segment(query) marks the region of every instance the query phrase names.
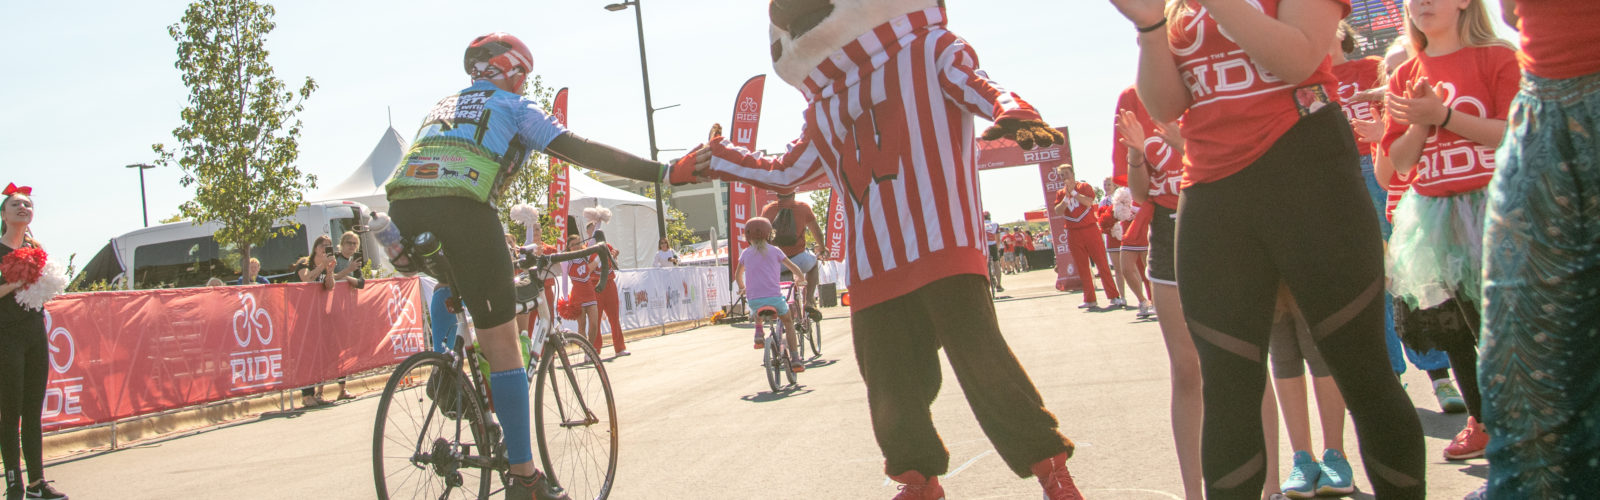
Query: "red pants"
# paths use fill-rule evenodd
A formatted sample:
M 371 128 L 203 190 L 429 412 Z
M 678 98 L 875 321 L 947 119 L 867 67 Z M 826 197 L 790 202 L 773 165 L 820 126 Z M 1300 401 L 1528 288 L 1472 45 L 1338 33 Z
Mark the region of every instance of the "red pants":
M 599 302 L 598 306 L 602 322 L 609 322 L 614 352 L 619 353 L 626 349 L 623 333 L 619 317 L 620 309 L 620 299 L 616 280 L 612 280 L 599 295 Z M 602 347 L 602 337 L 601 332 L 597 330 L 591 337 L 595 351 L 600 351 Z
M 1098 267 L 1103 287 L 1109 299 L 1114 300 L 1119 298 L 1111 271 L 1107 262 L 1107 254 L 1102 234 L 1097 227 L 1090 227 L 1068 230 L 1068 246 L 1083 288 L 1084 303 L 1097 302 L 1090 265 L 1091 261 Z

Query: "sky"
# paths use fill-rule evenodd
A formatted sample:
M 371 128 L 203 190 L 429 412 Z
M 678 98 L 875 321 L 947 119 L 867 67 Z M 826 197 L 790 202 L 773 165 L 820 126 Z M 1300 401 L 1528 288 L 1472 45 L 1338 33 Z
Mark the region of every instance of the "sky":
M 507 31 L 528 43 L 546 85 L 569 88 L 569 127 L 578 134 L 644 156 L 649 154 L 634 12 L 606 12 L 607 0 L 450 1 L 376 0 L 306 1 L 275 1 L 277 27 L 268 37 L 269 61 L 288 88 L 296 89 L 308 75 L 321 86 L 305 104 L 298 168 L 318 177 L 319 190 L 335 186 L 356 169 L 391 124 L 408 140 L 433 102 L 468 85 L 460 59 L 469 40 L 489 31 Z M 182 17 L 187 1 L 147 0 L 138 2 L 2 2 L 0 18 L 13 20 L 0 34 L 0 96 L 10 110 L 0 122 L 0 181 L 35 187 L 35 235 L 54 256 L 76 253 L 79 267 L 112 238 L 142 226 L 139 174 L 124 165 L 153 162 L 152 143 L 176 144 L 172 136 L 189 93 L 174 66 L 176 45 L 166 29 Z M 1117 94 L 1133 82 L 1137 51 L 1134 28 L 1104 0 L 955 0 L 948 2 L 949 29 L 969 41 L 990 77 L 1034 105 L 1051 125 L 1069 127 L 1073 159 L 1083 180 L 1098 180 L 1110 174 L 1112 120 Z M 655 113 L 658 148 L 694 148 L 712 122 L 729 123 L 738 86 L 754 75 L 768 74 L 757 148 L 780 152 L 800 131 L 804 98 L 773 73 L 768 52 L 766 3 L 758 0 L 642 0 L 652 99 L 655 107 L 678 106 Z M 986 171 L 981 178 L 985 206 L 1001 223 L 1020 220 L 1024 211 L 1045 206 L 1036 167 Z M 172 216 L 193 191 L 180 186 L 181 171 L 174 167 L 144 171 L 150 222 Z M 1487 2 L 1497 20 L 1499 2 Z M 683 154 L 663 151 L 663 161 Z M 1504 37 L 1514 35 L 1496 22 Z

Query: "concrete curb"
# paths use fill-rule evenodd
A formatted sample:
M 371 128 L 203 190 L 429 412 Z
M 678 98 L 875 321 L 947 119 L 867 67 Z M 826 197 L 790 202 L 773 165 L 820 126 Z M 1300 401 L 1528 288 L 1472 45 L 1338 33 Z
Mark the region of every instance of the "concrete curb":
M 225 424 L 238 422 L 278 412 L 305 412 L 297 388 L 231 400 L 118 422 L 114 427 L 116 448 L 122 448 Z M 101 426 L 63 432 L 43 437 L 43 454 L 47 462 L 54 462 L 90 453 L 113 451 L 113 426 Z M 712 324 L 702 319 L 624 331 L 625 342 L 684 332 Z M 359 398 L 380 393 L 388 381 L 390 369 L 386 368 L 375 373 L 353 376 L 347 380 L 347 390 Z M 336 382 L 323 383 L 325 392 L 332 390 L 336 396 Z

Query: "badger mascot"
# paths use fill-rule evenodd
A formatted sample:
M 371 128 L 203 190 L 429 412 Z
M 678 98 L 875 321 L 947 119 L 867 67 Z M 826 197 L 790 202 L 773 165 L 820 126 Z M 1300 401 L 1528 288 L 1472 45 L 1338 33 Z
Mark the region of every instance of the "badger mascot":
M 1063 142 L 1065 137 L 1044 123 L 1032 107 L 979 70 L 976 52 L 948 29 L 943 2 L 935 0 L 772 0 L 769 5 L 772 61 L 779 77 L 801 91 L 807 101 L 804 132 L 783 155 L 762 157 L 717 137 L 673 165 L 673 183 L 693 182 L 707 177 L 748 183 L 782 192 L 827 176 L 835 190 L 845 196 L 853 337 L 859 368 L 867 388 L 874 433 L 885 458 L 885 473 L 903 485 L 898 499 L 943 498 L 938 476 L 947 473 L 949 456 L 933 426 L 929 409 L 941 385 L 938 349 L 942 346 L 981 426 L 1007 465 L 1021 477 L 1037 476 L 1049 499 L 1081 498 L 1065 465 L 1073 450 L 999 330 L 988 291 L 986 245 L 975 157 L 975 116 L 996 123 L 982 134 L 987 139 L 1012 138 L 1025 149 Z

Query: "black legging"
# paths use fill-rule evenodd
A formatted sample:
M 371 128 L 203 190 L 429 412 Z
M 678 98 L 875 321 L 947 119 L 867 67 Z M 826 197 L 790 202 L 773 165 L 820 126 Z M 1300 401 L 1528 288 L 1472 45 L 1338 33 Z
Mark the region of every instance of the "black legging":
M 1183 308 L 1201 361 L 1205 413 L 1202 438 L 1203 471 L 1208 499 L 1259 499 L 1267 464 L 1259 411 L 1265 383 L 1269 334 L 1279 282 L 1286 283 L 1303 313 L 1315 341 L 1347 402 L 1361 446 L 1361 456 L 1378 499 L 1425 498 L 1424 445 L 1419 420 L 1386 359 L 1383 312 L 1383 252 L 1377 218 L 1361 180 L 1353 135 L 1340 109 L 1332 106 L 1304 118 L 1276 142 L 1266 154 L 1241 171 L 1219 181 L 1195 185 L 1182 192 L 1177 229 L 1177 274 Z
M 0 451 L 7 471 L 16 471 L 22 464 L 18 462 L 19 432 L 20 426 L 20 446 L 26 461 L 29 483 L 43 478 L 41 413 L 48 376 L 48 351 L 43 318 L 39 317 L 0 327 Z M 8 294 L 0 300 L 12 300 Z

